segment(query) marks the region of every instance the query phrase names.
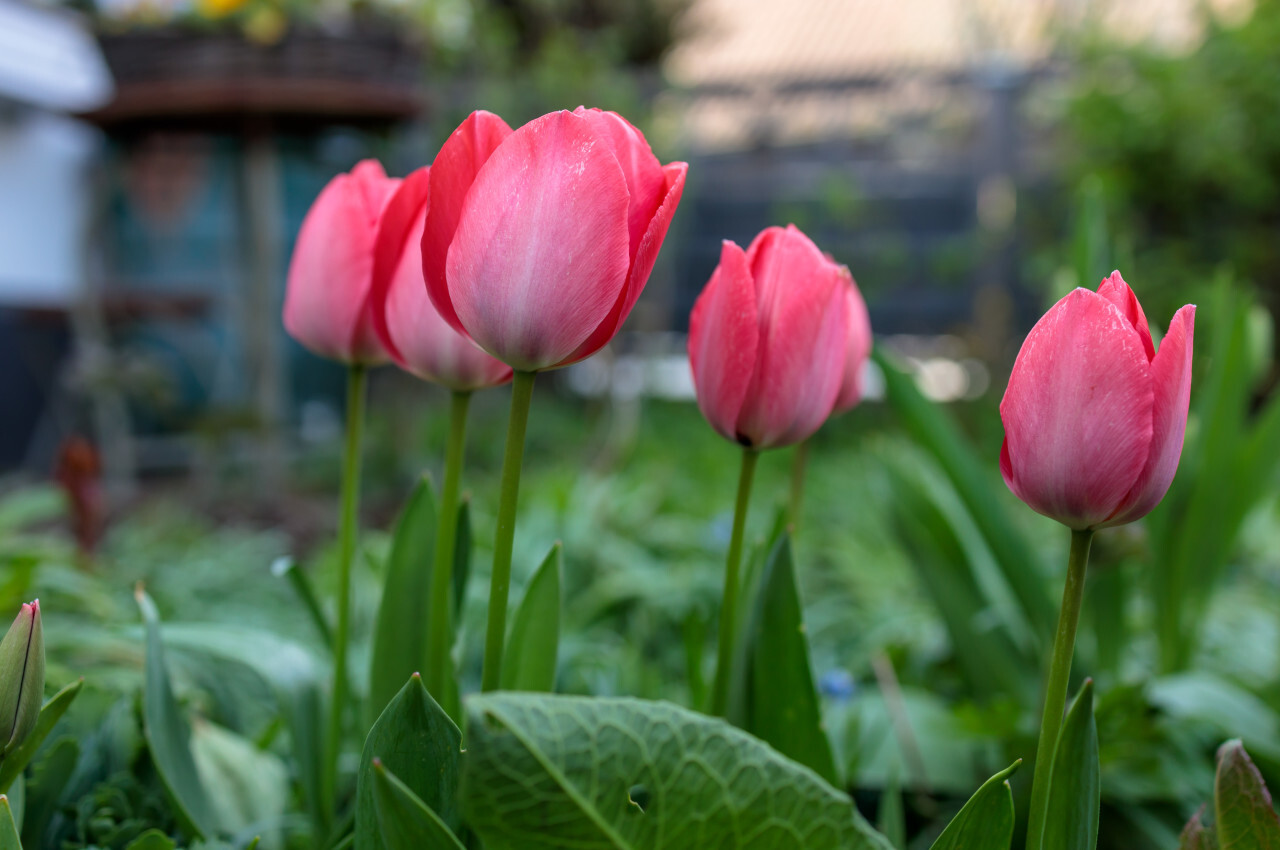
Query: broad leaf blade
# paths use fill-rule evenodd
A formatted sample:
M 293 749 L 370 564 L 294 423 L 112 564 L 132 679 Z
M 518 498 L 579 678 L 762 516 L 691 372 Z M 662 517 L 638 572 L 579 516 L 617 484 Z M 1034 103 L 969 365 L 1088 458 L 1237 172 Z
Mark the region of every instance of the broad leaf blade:
M 445 825 L 456 833 L 462 823 L 457 809 L 458 763 L 461 753 L 461 734 L 453 722 L 428 693 L 419 675 L 414 674 L 387 707 L 374 725 L 365 742 L 358 773 L 355 819 L 355 846 L 363 850 L 378 850 L 385 847 L 379 827 L 374 794 L 374 759 L 378 760 L 433 810 Z
M 552 548 L 530 581 L 514 619 L 505 650 L 502 671 L 502 686 L 503 690 L 549 692 L 554 691 L 558 651 L 561 603 L 562 546 L 558 542 Z
M 1008 850 L 1012 841 L 1015 825 L 1015 807 L 1008 779 L 1017 769 L 1022 762 L 1016 761 L 1009 767 L 988 779 L 969 800 L 932 845 L 932 850 Z
M 33 730 L 20 746 L 6 757 L 0 765 L 0 789 L 8 789 L 35 755 L 46 738 L 51 732 L 79 693 L 83 685 L 83 679 L 78 679 L 60 690 L 42 707 Z
M 22 850 L 22 845 L 19 836 L 14 814 L 8 796 L 0 794 L 0 850 Z
M 135 594 L 146 628 L 146 657 L 143 702 L 144 734 L 154 763 L 174 807 L 174 813 L 184 829 L 201 838 L 215 834 L 217 826 L 210 801 L 198 773 L 191 749 L 191 728 L 174 695 L 165 664 L 158 611 L 150 597 L 139 587 Z
M 1223 850 L 1277 850 L 1280 846 L 1280 821 L 1273 807 L 1271 796 L 1260 774 L 1238 739 L 1224 744 L 1218 751 L 1215 787 L 1216 826 L 1218 843 Z
M 429 477 L 423 476 L 411 495 L 397 523 L 386 567 L 383 592 L 374 628 L 374 639 L 370 665 L 369 710 L 371 719 L 378 716 L 411 675 L 426 670 L 426 644 L 437 518 L 436 502 Z
M 1043 844 L 1044 850 L 1095 850 L 1098 835 L 1101 791 L 1097 732 L 1093 711 L 1093 680 L 1087 680 L 1068 712 L 1059 736 L 1053 760 Z
M 435 850 L 465 850 L 464 846 L 435 813 L 402 782 L 385 768 L 378 759 L 372 763 L 375 808 L 381 836 L 388 850 L 421 850 L 426 847 Z
M 819 776 L 726 723 L 665 703 L 626 699 L 596 699 L 501 693 L 472 697 L 468 702 L 468 741 L 462 799 L 467 821 L 489 850 L 526 850 L 573 847 L 577 850 L 655 850 L 666 848 L 789 850 L 799 847 L 850 850 L 889 850 L 889 845 L 859 816 L 850 799 L 824 782 Z
M 752 614 L 742 638 L 749 648 L 748 684 L 744 728 L 788 757 L 811 768 L 833 785 L 839 786 L 840 782 L 829 740 L 822 726 L 821 708 L 813 679 L 789 536 L 783 532 L 772 549 L 759 578 Z

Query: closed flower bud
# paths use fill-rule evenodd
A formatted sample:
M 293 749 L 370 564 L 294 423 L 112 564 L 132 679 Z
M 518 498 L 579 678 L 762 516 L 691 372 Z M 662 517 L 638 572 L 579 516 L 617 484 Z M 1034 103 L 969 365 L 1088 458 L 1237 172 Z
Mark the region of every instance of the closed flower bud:
M 1056 303 L 1031 331 L 1018 354 L 1000 409 L 1006 433 L 1000 463 L 1003 476 L 1013 493 L 1035 510 L 1077 530 L 1108 527 L 1135 521 L 1149 512 L 1162 500 L 1178 468 L 1189 408 L 1195 307 L 1188 304 L 1177 311 L 1157 352 L 1139 301 L 1117 271 L 1094 292 L 1079 287 Z
M 0 720 L 3 742 L 0 746 L 0 759 L 8 755 L 20 746 L 34 728 L 43 703 L 45 660 L 39 601 L 22 605 L 21 611 L 0 644 Z

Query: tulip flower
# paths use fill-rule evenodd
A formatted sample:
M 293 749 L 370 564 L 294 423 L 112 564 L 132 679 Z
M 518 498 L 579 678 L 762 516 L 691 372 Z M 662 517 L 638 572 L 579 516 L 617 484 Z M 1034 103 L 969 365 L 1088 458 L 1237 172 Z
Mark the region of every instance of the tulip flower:
M 306 214 L 297 238 L 289 270 L 283 315 L 285 328 L 291 336 L 317 355 L 347 363 L 378 364 L 389 359 L 375 331 L 370 294 L 372 280 L 375 238 L 382 213 L 400 181 L 386 176 L 380 164 L 372 159 L 360 162 L 349 174 L 340 174 L 327 184 Z
M 1189 406 L 1195 307 L 1188 304 L 1177 311 L 1157 352 L 1146 317 L 1134 293 L 1117 270 L 1100 284 L 1097 293 L 1079 287 L 1056 303 L 1031 331 L 1019 352 L 1000 408 L 1006 434 L 999 464 L 1007 485 L 1025 504 L 1073 529 L 1067 576 L 1051 658 L 1032 788 L 1027 839 L 1028 850 L 1041 850 L 1052 789 L 1049 778 L 1062 721 L 1093 531 L 1130 522 L 1143 517 L 1161 501 L 1174 477 L 1182 449 Z
M 0 643 L 0 725 L 0 759 L 17 749 L 26 739 L 34 728 L 43 704 L 45 659 L 39 600 L 21 606 L 21 611 Z
M 853 281 L 847 269 L 827 258 L 794 224 L 788 228 L 770 227 L 757 236 L 746 252 L 731 241 L 724 242 L 720 261 L 690 316 L 689 353 L 699 408 L 712 426 L 725 438 L 756 450 L 795 444 L 813 434 L 831 414 L 844 382 L 848 358 L 850 315 L 847 299 Z
M 545 115 L 513 131 L 495 114 L 475 112 L 448 138 L 430 169 L 430 195 L 422 241 L 422 265 L 430 298 L 445 321 L 516 371 L 500 497 L 482 683 L 483 690 L 497 688 L 500 678 L 519 474 L 534 373 L 571 364 L 594 354 L 615 336 L 643 290 L 682 194 L 687 167 L 682 161 L 662 166 L 639 131 L 616 113 L 582 108 Z
M 860 367 L 870 340 L 864 307 L 847 269 L 826 256 L 795 226 L 770 228 L 760 233 L 745 252 L 730 240 L 723 243 L 720 262 L 694 306 L 690 319 L 689 354 L 699 409 L 718 433 L 743 446 L 737 501 L 726 564 L 726 578 L 720 616 L 719 652 L 711 706 L 712 714 L 725 713 L 735 628 L 743 532 L 758 451 L 805 441 L 828 418 L 841 394 L 856 354 Z M 853 398 L 857 387 L 855 374 L 848 394 Z
M 439 314 L 428 295 L 424 278 L 422 240 L 430 197 L 430 168 L 422 167 L 405 178 L 387 204 L 379 225 L 375 242 L 371 301 L 374 326 L 382 345 L 396 365 L 418 377 L 451 389 L 450 422 L 431 581 L 430 612 L 425 619 L 427 655 L 423 682 L 438 701 L 444 702 L 450 643 L 449 587 L 456 544 L 457 516 L 468 407 L 472 391 L 509 382 L 513 370 L 478 347 L 471 339 L 455 330 Z M 416 669 L 404 670 L 405 678 Z
M 346 424 L 339 531 L 339 591 L 337 626 L 335 631 L 333 703 L 330 707 L 326 751 L 322 772 L 323 798 L 328 806 L 334 804 L 347 692 L 347 647 L 349 642 L 351 563 L 354 558 L 361 441 L 368 366 L 385 362 L 389 357 L 376 332 L 371 297 L 375 243 L 381 217 L 400 181 L 387 177 L 378 161 L 364 160 L 349 173 L 336 176 L 322 191 L 303 220 L 290 265 L 283 316 L 287 332 L 314 353 L 348 364 Z
M 872 331 L 865 301 L 851 277 L 845 292 L 848 317 L 848 330 L 845 368 L 840 388 L 832 413 L 843 413 L 853 408 L 862 400 L 863 390 L 862 382 L 864 369 L 872 348 Z

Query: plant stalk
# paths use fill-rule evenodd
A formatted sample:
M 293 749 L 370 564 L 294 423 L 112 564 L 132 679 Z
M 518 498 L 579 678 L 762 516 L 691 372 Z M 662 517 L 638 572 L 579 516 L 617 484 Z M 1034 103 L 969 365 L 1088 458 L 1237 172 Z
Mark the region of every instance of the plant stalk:
M 471 393 L 467 391 L 454 391 L 451 396 L 450 413 L 450 428 L 446 450 L 443 482 L 437 527 L 430 600 L 430 615 L 428 620 L 426 687 L 439 703 L 443 701 L 449 668 L 448 663 L 452 630 L 451 583 L 456 545 L 458 502 L 466 439 L 466 423 Z
M 482 678 L 482 692 L 494 691 L 500 687 L 508 600 L 517 503 L 527 423 L 536 373 L 516 371 L 513 378 L 511 407 L 501 480 L 492 572 Z
M 810 444 L 810 439 L 806 439 L 797 445 L 793 454 L 790 485 L 789 522 L 792 527 L 798 527 L 803 500 Z
M 1064 593 L 1055 635 L 1046 688 L 1043 715 L 1036 755 L 1027 834 L 1027 850 L 1041 850 L 1047 814 L 1053 758 L 1063 720 L 1076 634 L 1082 603 L 1090 546 L 1094 532 L 1090 530 L 1073 530 Z
M 711 715 L 724 717 L 727 711 L 729 678 L 733 663 L 733 651 L 737 633 L 737 614 L 740 585 L 740 570 L 745 523 L 756 464 L 760 452 L 749 447 L 744 447 L 742 457 L 733 524 L 726 564 L 726 573 L 720 617 L 718 656 L 712 695 Z
M 342 744 L 343 722 L 349 696 L 349 686 L 347 669 L 350 617 L 351 576 L 356 543 L 362 439 L 367 381 L 367 369 L 363 364 L 353 363 L 348 370 L 346 416 L 346 432 L 341 483 L 341 502 L 339 528 L 339 560 L 338 613 L 333 648 L 334 661 L 333 696 L 328 722 L 327 746 L 322 776 L 322 799 L 328 819 L 331 824 L 337 804 L 337 773 Z

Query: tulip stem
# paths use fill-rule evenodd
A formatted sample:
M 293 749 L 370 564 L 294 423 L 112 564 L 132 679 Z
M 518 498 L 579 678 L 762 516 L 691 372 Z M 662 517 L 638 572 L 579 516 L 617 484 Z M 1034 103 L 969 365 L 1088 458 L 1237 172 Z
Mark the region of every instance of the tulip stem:
M 742 457 L 734 517 L 726 564 L 726 573 L 720 617 L 718 655 L 712 696 L 711 713 L 715 716 L 725 716 L 727 710 L 729 678 L 733 662 L 733 652 L 737 630 L 736 626 L 740 578 L 739 578 L 745 523 L 756 464 L 760 452 L 750 447 L 744 447 Z
M 793 527 L 798 526 L 803 499 L 809 452 L 810 439 L 805 439 L 796 446 L 793 456 L 791 472 L 789 514 L 789 522 Z
M 500 687 L 508 600 L 517 503 L 527 422 L 536 372 L 515 371 L 513 382 L 511 407 L 501 480 L 484 657 L 482 673 L 482 691 L 493 691 Z
M 1063 719 L 1077 628 L 1083 597 L 1088 560 L 1093 530 L 1073 530 L 1067 574 L 1046 687 L 1042 722 L 1036 754 L 1027 833 L 1027 850 L 1041 850 L 1049 800 L 1049 785 L 1054 755 Z
M 428 628 L 426 686 L 438 702 L 443 702 L 448 669 L 451 627 L 450 592 L 456 544 L 458 501 L 466 438 L 466 423 L 471 393 L 467 391 L 454 391 L 451 396 L 450 415 L 450 429 L 447 444 L 432 577 Z
M 337 804 L 337 772 L 342 743 L 343 722 L 349 690 L 347 668 L 350 619 L 350 592 L 352 565 L 354 561 L 360 477 L 361 447 L 367 380 L 367 371 L 365 365 L 354 363 L 348 369 L 346 416 L 346 433 L 341 482 L 341 507 L 339 529 L 339 559 L 338 614 L 333 647 L 334 661 L 333 696 L 328 723 L 327 748 L 322 777 L 322 803 L 331 823 Z

